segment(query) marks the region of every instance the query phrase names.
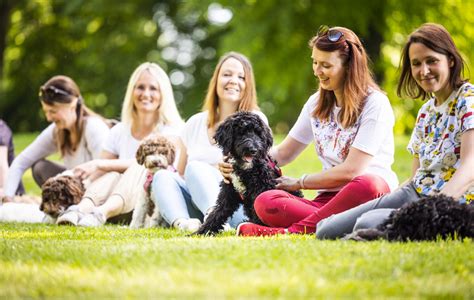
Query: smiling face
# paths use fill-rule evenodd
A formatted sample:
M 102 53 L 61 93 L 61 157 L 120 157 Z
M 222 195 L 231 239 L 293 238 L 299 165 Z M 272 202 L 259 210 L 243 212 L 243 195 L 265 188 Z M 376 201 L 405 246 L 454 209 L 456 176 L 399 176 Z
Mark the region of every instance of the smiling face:
M 42 108 L 48 122 L 54 123 L 58 129 L 67 129 L 69 130 L 73 128 L 75 123 L 77 119 L 76 110 L 77 100 L 70 103 L 58 103 L 56 102 L 52 105 L 47 104 L 43 101 L 41 102 Z
M 334 51 L 330 52 L 320 50 L 314 46 L 311 57 L 313 61 L 313 69 L 314 75 L 318 78 L 320 83 L 320 87 L 324 89 L 329 91 L 333 91 L 336 95 L 341 94 L 344 86 L 344 82 L 346 71 L 342 58 L 340 56 L 338 51 Z
M 158 82 L 148 71 L 144 71 L 139 76 L 134 88 L 132 96 L 133 100 L 134 107 L 138 113 L 146 113 L 155 112 L 159 107 L 161 103 L 161 96 L 160 87 Z
M 245 91 L 246 86 L 245 79 L 245 73 L 243 65 L 236 59 L 231 57 L 226 60 L 222 65 L 220 69 L 218 74 L 217 87 L 217 95 L 220 101 L 227 101 L 237 103 L 241 100 Z
M 449 84 L 450 76 L 450 67 L 453 66 L 453 61 L 449 60 L 447 56 L 430 49 L 421 43 L 411 43 L 409 50 L 409 56 L 411 68 L 411 73 L 417 84 L 426 92 L 435 94 L 437 104 L 441 104 L 446 100 L 453 90 Z

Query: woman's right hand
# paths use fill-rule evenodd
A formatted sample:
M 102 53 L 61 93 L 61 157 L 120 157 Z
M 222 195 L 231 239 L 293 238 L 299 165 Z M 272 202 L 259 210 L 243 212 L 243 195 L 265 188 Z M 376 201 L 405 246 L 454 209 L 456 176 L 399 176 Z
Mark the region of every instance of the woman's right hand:
M 74 175 L 78 177 L 82 180 L 87 180 L 93 181 L 104 173 L 100 168 L 100 161 L 99 159 L 95 159 L 82 164 L 75 167 L 73 170 Z
M 226 184 L 230 184 L 232 180 L 231 179 L 231 174 L 233 171 L 233 169 L 232 164 L 226 162 L 227 158 L 228 157 L 224 157 L 224 160 L 222 161 L 218 164 L 218 168 L 221 174 L 224 178 L 225 179 L 223 179 Z

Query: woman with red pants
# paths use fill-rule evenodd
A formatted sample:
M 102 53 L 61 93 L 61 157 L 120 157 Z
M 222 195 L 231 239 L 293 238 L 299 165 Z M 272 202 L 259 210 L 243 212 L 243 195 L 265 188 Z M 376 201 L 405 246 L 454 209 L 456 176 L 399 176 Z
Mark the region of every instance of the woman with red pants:
M 283 166 L 294 160 L 313 140 L 316 152 L 324 167 L 321 172 L 303 175 L 299 178 L 282 177 L 278 179 L 277 189 L 264 192 L 256 198 L 254 206 L 257 214 L 262 222 L 269 226 L 263 226 L 251 223 L 241 223 L 237 229 L 237 234 L 244 236 L 262 236 L 278 234 L 295 233 L 303 234 L 315 232 L 317 223 L 323 219 L 371 200 L 391 191 L 399 184 L 396 175 L 391 169 L 394 157 L 394 143 L 393 134 L 394 116 L 388 99 L 375 82 L 369 69 L 366 52 L 356 34 L 347 28 L 321 26 L 317 35 L 310 40 L 314 75 L 319 79 L 319 90 L 308 99 L 301 112 L 297 121 L 283 142 L 271 150 L 270 154 Z M 305 189 L 318 190 L 318 196 L 312 200 L 296 197 L 286 191 Z M 229 164 L 221 163 L 220 168 L 227 181 L 232 168 Z

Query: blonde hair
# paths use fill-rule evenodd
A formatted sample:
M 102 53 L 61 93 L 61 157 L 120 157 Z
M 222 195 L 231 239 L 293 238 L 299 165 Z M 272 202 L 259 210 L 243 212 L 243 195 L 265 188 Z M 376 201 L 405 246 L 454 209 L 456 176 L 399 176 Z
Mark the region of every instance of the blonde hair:
M 369 60 L 365 50 L 356 34 L 351 30 L 344 27 L 333 27 L 328 30 L 336 30 L 343 34 L 340 39 L 334 42 L 328 39 L 328 33 L 314 36 L 309 43 L 309 47 L 329 52 L 338 51 L 343 61 L 346 71 L 343 87 L 344 100 L 342 106 L 338 119 L 345 128 L 349 127 L 354 125 L 359 117 L 364 107 L 366 99 L 371 90 L 380 90 L 374 79 L 368 64 Z M 322 120 L 328 120 L 332 110 L 336 104 L 335 92 L 326 90 L 320 87 L 319 90 L 319 100 L 313 113 L 313 116 Z
M 230 52 L 223 55 L 220 59 L 215 69 L 209 84 L 207 92 L 202 109 L 204 111 L 208 110 L 208 128 L 213 127 L 218 121 L 218 105 L 217 85 L 219 72 L 224 62 L 229 58 L 233 58 L 239 61 L 243 67 L 245 75 L 245 84 L 246 86 L 241 100 L 238 107 L 238 111 L 245 111 L 260 110 L 257 103 L 257 97 L 256 88 L 252 65 L 251 64 L 247 57 L 242 54 L 235 52 Z
M 150 62 L 145 62 L 138 66 L 134 71 L 130 77 L 124 99 L 121 114 L 121 122 L 127 125 L 131 125 L 136 121 L 138 117 L 133 101 L 133 93 L 136 83 L 143 72 L 148 71 L 157 81 L 159 85 L 161 96 L 161 102 L 159 108 L 157 109 L 156 122 L 155 126 L 168 125 L 178 125 L 184 123 L 177 109 L 171 84 L 168 76 L 164 70 L 157 64 Z
M 75 152 L 81 140 L 87 117 L 92 116 L 100 117 L 104 121 L 105 121 L 102 117 L 91 110 L 85 104 L 78 86 L 72 78 L 64 75 L 57 75 L 49 79 L 45 84 L 40 87 L 40 101 L 48 105 L 52 106 L 56 104 L 71 104 L 76 100 L 76 106 L 75 110 L 76 114 L 75 130 L 79 139 L 72 141 L 70 130 L 66 129 L 56 129 L 54 133 L 54 139 L 61 156 Z M 52 91 L 59 91 L 57 92 L 51 92 Z

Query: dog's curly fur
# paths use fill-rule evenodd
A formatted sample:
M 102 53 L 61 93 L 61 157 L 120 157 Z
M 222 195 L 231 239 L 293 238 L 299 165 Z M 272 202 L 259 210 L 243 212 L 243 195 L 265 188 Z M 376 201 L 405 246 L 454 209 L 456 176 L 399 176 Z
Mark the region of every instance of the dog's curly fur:
M 56 218 L 70 206 L 79 203 L 84 193 L 85 189 L 83 183 L 79 178 L 73 176 L 60 174 L 56 176 L 48 179 L 42 186 L 42 201 L 40 205 L 40 210 L 54 218 Z
M 155 136 L 146 139 L 142 142 L 137 150 L 136 155 L 136 159 L 138 164 L 142 165 L 149 170 L 156 171 L 160 169 L 165 169 L 172 165 L 175 159 L 176 152 L 175 147 L 169 140 L 162 136 Z
M 220 185 L 220 191 L 215 207 L 195 234 L 214 234 L 221 230 L 223 225 L 232 214 L 243 204 L 245 213 L 250 222 L 262 224 L 255 211 L 254 206 L 255 198 L 261 193 L 268 190 L 275 189 L 277 177 L 281 176 L 281 172 L 277 169 L 276 162 L 268 156 L 268 152 L 273 143 L 273 137 L 270 129 L 261 119 L 258 115 L 248 112 L 238 112 L 228 118 L 218 128 L 214 137 L 217 143 L 222 149 L 224 155 L 230 157 L 229 162 L 233 165 L 232 184 L 226 184 L 223 180 Z M 297 195 L 302 196 L 299 191 Z
M 375 229 L 360 229 L 344 238 L 350 240 L 366 241 L 380 239 L 386 239 L 390 241 L 430 241 L 438 239 L 474 237 L 474 205 L 462 204 L 450 197 L 440 194 L 433 196 L 428 196 L 424 197 L 418 201 L 408 204 L 399 209 L 392 212 L 387 220 Z
M 148 176 L 152 176 L 157 171 L 161 169 L 166 169 L 172 166 L 175 160 L 176 152 L 174 144 L 166 138 L 158 135 L 155 135 L 142 141 L 136 153 L 136 159 L 137 163 L 144 166 L 148 171 Z M 135 206 L 130 227 L 137 228 L 144 227 L 147 214 L 151 217 L 149 226 L 166 226 L 166 222 L 162 218 L 158 208 L 152 198 L 149 186 L 144 188 L 146 189 L 145 194 L 139 197 Z

